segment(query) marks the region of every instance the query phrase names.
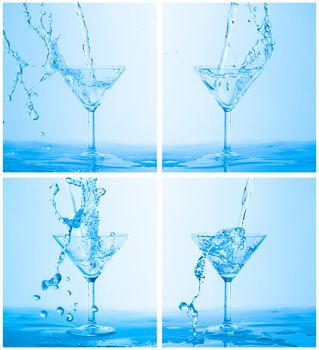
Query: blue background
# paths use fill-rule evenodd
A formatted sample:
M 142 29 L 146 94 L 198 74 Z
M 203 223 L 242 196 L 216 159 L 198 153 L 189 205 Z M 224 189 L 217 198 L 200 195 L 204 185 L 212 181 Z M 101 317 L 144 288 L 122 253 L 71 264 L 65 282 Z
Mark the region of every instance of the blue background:
M 62 179 L 5 179 L 4 190 L 4 306 L 16 307 L 55 308 L 59 305 L 67 306 L 72 302 L 79 302 L 79 309 L 87 309 L 87 283 L 72 262 L 67 258 L 61 267 L 62 277 L 71 276 L 71 282 L 61 282 L 61 289 L 41 292 L 41 281 L 52 277 L 60 250 L 52 235 L 66 232 L 66 227 L 55 217 L 53 208 L 49 202 L 50 196 L 49 186 L 54 182 L 59 182 L 61 191 L 56 198 L 60 212 L 67 217 L 71 216 L 72 208 L 68 190 Z M 153 179 L 137 178 L 135 179 L 99 179 L 98 185 L 106 188 L 107 192 L 100 202 L 100 234 L 113 231 L 117 233 L 128 233 L 129 237 L 120 250 L 105 267 L 102 274 L 96 281 L 96 304 L 104 315 L 111 310 L 137 311 L 155 316 L 156 306 L 156 185 Z M 34 301 L 32 295 L 39 293 L 43 298 L 39 301 Z M 72 298 L 66 295 L 67 288 L 72 291 Z
M 247 212 L 244 228 L 248 234 L 267 234 L 266 239 L 232 282 L 232 307 L 237 308 L 299 307 L 315 306 L 316 295 L 315 284 L 315 252 L 316 240 L 315 179 L 269 179 L 257 178 Z M 242 179 L 199 178 L 195 179 L 176 178 L 164 180 L 164 218 L 163 269 L 164 297 L 163 302 L 164 316 L 173 311 L 178 312 L 178 306 L 181 301 L 189 302 L 196 293 L 198 282 L 193 273 L 197 260 L 200 256 L 200 250 L 191 238 L 191 233 L 216 233 L 219 229 L 237 226 L 240 214 L 242 193 L 246 180 Z M 223 281 L 208 261 L 206 279 L 197 306 L 199 310 L 219 308 L 221 318 L 223 303 Z
M 155 85 L 156 17 L 154 4 L 92 4 L 84 3 L 82 7 L 90 35 L 92 54 L 95 66 L 108 65 L 126 65 L 126 70 L 111 90 L 107 92 L 100 106 L 96 112 L 96 144 L 103 143 L 147 145 L 156 145 L 156 92 Z M 4 101 L 4 140 L 33 141 L 87 144 L 87 112 L 59 75 L 56 74 L 38 88 L 39 97 L 33 100 L 41 118 L 33 122 L 27 115 L 25 109 L 26 98 L 21 86 L 19 86 L 12 102 Z M 84 58 L 81 47 L 82 40 L 80 22 L 75 13 L 75 5 L 71 4 L 46 4 L 45 8 L 53 13 L 53 25 L 55 37 L 60 35 L 59 44 L 68 66 L 84 65 Z M 18 51 L 24 59 L 34 64 L 44 64 L 45 50 L 37 37 L 26 25 L 21 4 L 4 4 L 4 27 L 13 49 Z M 12 85 L 17 63 L 4 51 L 4 96 L 6 97 Z M 38 71 L 27 72 L 27 82 L 34 82 Z M 32 14 L 37 18 L 39 4 L 29 4 Z M 45 132 L 45 136 L 41 137 L 41 131 Z
M 239 143 L 246 143 L 276 141 L 296 141 L 315 140 L 315 79 L 316 75 L 315 12 L 315 3 L 294 3 L 277 4 L 271 3 L 270 8 L 270 17 L 273 27 L 273 37 L 276 44 L 274 53 L 264 70 L 238 104 L 233 111 L 232 126 L 232 141 Z M 188 4 L 164 4 L 164 11 L 164 123 L 164 146 L 190 144 L 221 143 L 223 139 L 223 111 L 192 68 L 196 65 L 217 65 L 222 51 L 226 27 L 226 21 L 229 4 Z M 234 44 L 244 44 L 250 33 L 240 27 L 235 30 Z M 236 42 L 236 36 L 240 41 Z

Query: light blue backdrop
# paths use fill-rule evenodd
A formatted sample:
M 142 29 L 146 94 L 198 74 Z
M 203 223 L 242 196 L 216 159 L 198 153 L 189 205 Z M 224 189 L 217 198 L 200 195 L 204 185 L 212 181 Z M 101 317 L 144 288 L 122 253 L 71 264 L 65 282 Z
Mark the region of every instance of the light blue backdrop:
M 52 235 L 66 232 L 66 228 L 54 215 L 53 208 L 49 202 L 50 196 L 49 186 L 55 181 L 59 183 L 61 191 L 56 198 L 60 212 L 71 217 L 72 207 L 67 187 L 61 179 L 6 179 L 4 186 L 4 306 L 19 307 L 56 308 L 59 304 L 66 305 L 75 301 L 79 302 L 79 307 L 85 309 L 87 304 L 87 283 L 78 270 L 67 258 L 61 267 L 63 277 L 70 276 L 72 281 L 61 283 L 61 289 L 41 292 L 41 281 L 52 277 L 60 250 Z M 96 303 L 100 310 L 119 310 L 149 312 L 155 313 L 156 307 L 156 187 L 155 179 L 99 179 L 98 185 L 106 188 L 107 192 L 100 203 L 100 229 L 102 233 L 113 231 L 118 233 L 125 232 L 130 236 L 121 249 L 106 266 L 96 283 Z M 42 297 L 40 301 L 34 301 L 31 296 L 38 292 Z M 73 292 L 72 297 L 66 295 L 67 288 Z
M 107 65 L 126 65 L 126 70 L 119 80 L 109 92 L 107 92 L 101 105 L 96 111 L 96 138 L 98 143 L 156 145 L 156 62 L 155 58 L 156 46 L 156 16 L 154 4 L 92 4 L 86 3 L 82 5 L 91 40 L 92 55 L 96 66 Z M 26 114 L 24 106 L 26 102 L 25 95 L 20 85 L 12 102 L 4 101 L 4 139 L 17 141 L 26 140 L 48 142 L 48 141 L 86 144 L 87 134 L 87 112 L 59 75 L 57 74 L 39 86 L 39 97 L 33 101 L 40 114 L 39 121 L 32 121 Z M 75 6 L 71 4 L 46 4 L 45 8 L 53 13 L 53 25 L 55 36 L 60 35 L 59 45 L 68 65 L 83 65 L 84 59 L 81 47 L 82 41 L 80 22 L 75 13 Z M 37 37 L 26 25 L 21 4 L 4 4 L 4 27 L 13 49 L 19 51 L 23 58 L 37 64 L 44 64 L 45 52 Z M 4 95 L 7 96 L 12 85 L 16 66 L 15 62 L 5 51 L 4 56 Z M 37 18 L 39 4 L 30 4 L 31 13 Z M 28 74 L 27 81 L 34 81 L 37 71 Z M 46 136 L 41 136 L 41 131 L 45 132 Z
M 267 234 L 266 239 L 233 281 L 232 305 L 236 308 L 246 308 L 314 306 L 316 294 L 315 287 L 315 248 L 316 244 L 315 199 L 315 179 L 288 179 L 256 179 L 247 213 L 244 227 L 248 234 Z M 196 292 L 198 283 L 193 271 L 200 254 L 199 249 L 190 237 L 191 233 L 216 232 L 221 229 L 238 225 L 242 194 L 245 183 L 245 179 L 209 179 L 205 178 L 191 179 L 176 178 L 164 180 L 164 235 L 163 254 L 164 298 L 163 303 L 165 312 L 173 311 L 178 312 L 178 306 L 181 301 L 189 302 Z M 202 294 L 198 301 L 198 309 L 219 308 L 222 314 L 223 300 L 223 281 L 208 262 L 207 274 Z
M 277 141 L 294 141 L 315 140 L 315 51 L 315 15 L 316 9 L 314 3 L 294 3 L 277 4 L 271 3 L 270 14 L 273 27 L 273 36 L 276 43 L 275 50 L 265 69 L 233 111 L 232 140 L 238 143 Z M 226 21 L 229 4 L 164 4 L 164 91 L 164 145 L 215 143 L 221 143 L 223 139 L 223 111 L 192 68 L 196 65 L 217 65 L 222 51 L 226 27 Z M 242 32 L 240 40 L 244 41 L 248 37 L 248 33 Z

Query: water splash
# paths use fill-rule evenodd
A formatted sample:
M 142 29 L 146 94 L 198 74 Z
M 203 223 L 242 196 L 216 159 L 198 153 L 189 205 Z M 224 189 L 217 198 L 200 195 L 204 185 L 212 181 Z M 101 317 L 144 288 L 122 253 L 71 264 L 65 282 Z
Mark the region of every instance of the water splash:
M 14 78 L 13 84 L 8 96 L 9 101 L 12 101 L 13 96 L 19 83 L 21 84 L 27 96 L 26 109 L 28 115 L 31 119 L 35 120 L 39 119 L 39 114 L 34 105 L 33 98 L 38 96 L 35 90 L 37 86 L 52 76 L 57 71 L 63 74 L 67 67 L 67 65 L 63 56 L 60 51 L 58 43 L 59 36 L 55 37 L 53 34 L 53 17 L 52 13 L 47 13 L 45 9 L 44 3 L 40 3 L 40 13 L 37 26 L 31 14 L 28 3 L 22 3 L 23 11 L 26 23 L 30 30 L 35 33 L 43 44 L 46 50 L 46 53 L 44 61 L 40 66 L 42 73 L 40 79 L 30 87 L 28 87 L 24 79 L 25 68 L 33 69 L 38 67 L 24 60 L 20 54 L 12 48 L 12 46 L 5 31 L 3 31 L 4 45 L 9 55 L 16 61 L 18 68 Z M 82 49 L 85 54 L 86 58 L 85 64 L 89 67 L 94 78 L 93 62 L 90 45 L 89 35 L 84 15 L 80 4 L 76 2 L 76 15 L 80 18 L 83 37 Z
M 228 274 L 234 276 L 238 273 L 242 266 L 234 264 L 230 269 L 228 262 L 231 256 L 235 256 L 240 251 L 245 252 L 246 244 L 245 230 L 242 228 L 253 187 L 254 180 L 249 178 L 247 181 L 243 192 L 241 214 L 240 219 L 241 227 L 236 227 L 228 229 L 223 229 L 219 231 L 213 236 L 207 236 L 205 242 L 202 242 L 201 247 L 203 253 L 198 260 L 193 273 L 198 280 L 198 285 L 197 292 L 189 304 L 184 301 L 180 303 L 179 308 L 180 310 L 185 312 L 192 323 L 192 331 L 194 339 L 197 335 L 197 326 L 199 313 L 196 307 L 196 302 L 200 295 L 205 279 L 206 266 L 207 258 L 215 263 L 217 259 L 220 270 L 217 270 L 221 276 Z
M 272 30 L 269 13 L 269 6 L 267 3 L 261 4 L 245 4 L 231 3 L 229 9 L 227 17 L 227 23 L 224 44 L 218 67 L 219 72 L 224 70 L 229 51 L 232 45 L 232 33 L 233 33 L 237 18 L 239 6 L 247 6 L 249 14 L 248 22 L 255 26 L 252 30 L 257 31 L 257 39 L 248 52 L 239 66 L 239 72 L 243 72 L 255 69 L 261 70 L 269 60 L 271 58 L 274 48 L 274 42 L 272 34 Z M 236 67 L 232 62 L 229 66 Z M 241 36 L 239 40 L 243 40 Z
M 57 273 L 50 279 L 42 281 L 42 289 L 45 290 L 51 287 L 58 288 L 60 282 L 62 278 L 59 269 L 64 260 L 66 255 L 66 251 L 71 240 L 71 234 L 74 229 L 78 229 L 85 240 L 87 246 L 82 249 L 89 249 L 89 260 L 91 264 L 94 264 L 101 254 L 105 254 L 105 251 L 102 251 L 104 246 L 99 238 L 98 232 L 99 226 L 99 212 L 97 208 L 101 198 L 107 191 L 103 188 L 98 188 L 96 184 L 97 178 L 79 179 L 66 178 L 66 183 L 70 186 L 74 186 L 81 189 L 81 204 L 79 209 L 76 209 L 74 198 L 70 189 L 74 214 L 73 218 L 67 218 L 60 214 L 57 207 L 56 197 L 60 191 L 60 189 L 57 183 L 53 183 L 50 187 L 51 197 L 50 201 L 54 209 L 55 216 L 65 225 L 67 226 L 67 232 L 64 237 L 64 246 L 59 255 L 56 266 Z
M 180 311 L 185 311 L 192 323 L 192 328 L 194 338 L 197 335 L 196 330 L 196 328 L 198 320 L 198 311 L 195 307 L 195 304 L 201 292 L 201 288 L 204 282 L 205 277 L 206 265 L 206 254 L 204 254 L 199 258 L 194 270 L 194 273 L 198 280 L 198 288 L 197 293 L 193 298 L 190 304 L 188 304 L 185 302 L 181 302 L 179 306 Z
M 227 24 L 225 38 L 224 45 L 220 60 L 218 67 L 218 71 L 223 70 L 228 53 L 229 48 L 231 45 L 231 37 L 235 21 L 237 15 L 237 11 L 239 4 L 237 3 L 231 3 L 230 6 L 228 13 L 227 20 Z
M 241 211 L 239 223 L 239 227 L 243 227 L 247 209 L 253 189 L 254 185 L 254 180 L 253 178 L 249 178 L 246 183 L 243 193 L 241 207 Z
M 86 22 L 82 9 L 81 5 L 78 3 L 76 3 L 76 13 L 80 20 L 81 28 L 83 39 L 82 49 L 85 56 L 86 61 L 85 62 L 86 66 L 89 68 L 93 78 L 93 80 L 96 80 L 94 74 L 93 63 L 93 59 L 91 53 L 91 49 L 89 35 L 88 29 L 86 23 Z

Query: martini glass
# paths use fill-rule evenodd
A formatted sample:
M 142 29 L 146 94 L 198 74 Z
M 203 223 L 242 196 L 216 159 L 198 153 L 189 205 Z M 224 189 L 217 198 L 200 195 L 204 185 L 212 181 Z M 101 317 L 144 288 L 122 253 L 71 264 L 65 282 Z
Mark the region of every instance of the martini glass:
M 114 234 L 116 235 L 103 236 L 99 236 L 97 240 L 80 236 L 71 235 L 70 242 L 66 247 L 65 242 L 65 235 L 53 235 L 54 238 L 66 254 L 80 271 L 88 283 L 88 319 L 87 324 L 73 329 L 69 330 L 68 333 L 81 336 L 100 336 L 116 332 L 115 328 L 107 326 L 98 326 L 95 319 L 96 306 L 95 305 L 95 282 L 102 272 L 105 265 L 121 247 L 124 242 L 127 238 L 127 234 Z
M 88 112 L 88 146 L 87 151 L 81 155 L 95 158 L 103 158 L 103 155 L 96 151 L 95 136 L 95 111 L 100 105 L 105 92 L 113 87 L 114 84 L 125 70 L 125 66 L 103 66 L 91 69 L 87 67 L 83 68 L 77 67 L 72 67 L 60 68 L 59 70 L 66 83 Z
M 194 69 L 200 77 L 202 81 L 214 97 L 224 112 L 224 146 L 223 151 L 215 155 L 215 159 L 226 161 L 241 157 L 238 154 L 232 151 L 230 137 L 231 139 L 231 112 L 253 83 L 262 71 L 264 66 L 248 69 L 233 66 L 221 68 L 210 66 L 195 66 Z
M 216 332 L 216 330 L 221 329 L 225 331 L 232 331 L 237 327 L 232 323 L 231 316 L 231 283 L 253 254 L 266 237 L 265 235 L 261 235 L 245 236 L 245 242 L 235 249 L 227 249 L 227 246 L 216 242 L 216 236 L 205 234 L 193 234 L 192 237 L 195 242 L 204 254 L 207 254 L 207 258 L 224 281 L 225 285 L 224 302 L 224 320 L 221 326 L 217 328 L 213 326 L 208 328 L 207 333 Z

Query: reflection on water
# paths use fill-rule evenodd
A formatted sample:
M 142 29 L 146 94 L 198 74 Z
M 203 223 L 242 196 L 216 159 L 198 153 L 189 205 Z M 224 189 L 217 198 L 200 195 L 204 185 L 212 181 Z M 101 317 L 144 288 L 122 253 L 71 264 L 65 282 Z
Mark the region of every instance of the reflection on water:
M 137 172 L 151 172 L 156 171 L 156 147 L 106 145 L 100 146 L 98 150 L 104 157 L 95 157 L 83 156 L 82 154 L 87 151 L 86 146 L 82 146 L 43 143 L 29 142 L 22 143 L 14 142 L 6 142 L 4 145 L 4 171 L 7 172 L 110 172 L 115 171 L 128 172 L 132 171 Z
M 245 172 L 249 171 L 254 172 L 315 172 L 316 166 L 316 147 L 315 142 L 282 142 L 276 143 L 242 145 L 233 149 L 239 156 L 232 160 L 228 159 L 224 161 L 215 157 L 220 150 L 220 146 L 203 145 L 168 148 L 164 149 L 163 158 L 163 169 L 167 172 L 196 172 L 200 171 L 211 172 Z
M 206 328 L 213 325 L 215 326 L 219 325 L 221 321 L 220 313 L 215 311 L 206 311 L 202 312 L 197 336 L 192 338 L 192 333 L 191 324 L 178 314 L 163 318 L 163 346 L 168 347 L 265 347 L 314 347 L 316 344 L 316 315 L 315 308 L 292 309 L 284 308 L 280 309 L 275 309 L 247 311 L 235 311 L 233 320 L 239 327 L 232 333 L 221 333 L 216 326 L 215 332 L 210 333 L 206 333 Z
M 82 337 L 71 335 L 66 333 L 69 328 L 81 325 L 85 322 L 86 312 L 81 313 L 77 313 L 74 320 L 71 324 L 65 321 L 54 311 L 49 311 L 47 319 L 40 319 L 38 310 L 32 309 L 4 309 L 4 338 L 3 342 L 5 347 L 140 347 L 144 346 L 148 347 L 152 347 L 156 346 L 156 318 L 138 314 L 109 312 L 99 315 L 99 324 L 104 325 L 110 325 L 116 328 L 118 332 L 106 336 L 96 337 Z

